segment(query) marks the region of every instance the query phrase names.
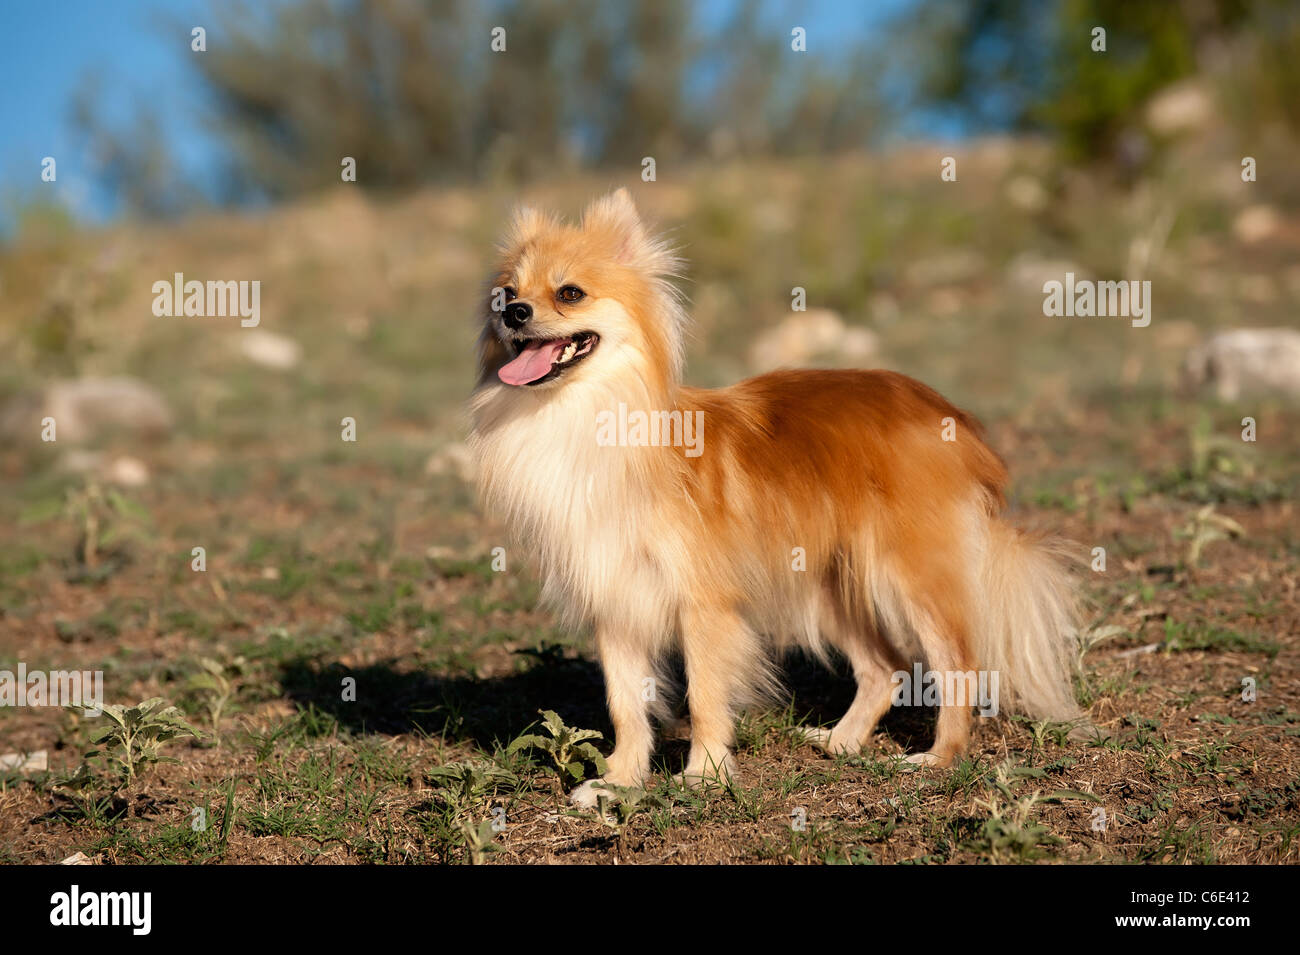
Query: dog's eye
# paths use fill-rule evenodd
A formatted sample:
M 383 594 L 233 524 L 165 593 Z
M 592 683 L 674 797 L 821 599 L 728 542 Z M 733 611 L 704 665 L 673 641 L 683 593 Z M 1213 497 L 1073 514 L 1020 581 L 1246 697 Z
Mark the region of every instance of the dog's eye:
M 574 303 L 579 301 L 585 297 L 585 293 L 578 287 L 571 285 L 567 285 L 559 289 L 557 296 L 561 301 L 568 303 Z
M 511 301 L 517 298 L 517 291 L 512 287 L 506 286 L 501 289 L 506 302 Z

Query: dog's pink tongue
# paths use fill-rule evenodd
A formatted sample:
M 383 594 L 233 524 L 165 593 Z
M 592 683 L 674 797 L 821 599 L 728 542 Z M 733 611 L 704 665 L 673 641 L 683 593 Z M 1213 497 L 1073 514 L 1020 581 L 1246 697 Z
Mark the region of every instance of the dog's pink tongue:
M 517 386 L 529 384 L 543 377 L 550 372 L 553 363 L 564 347 L 568 344 L 567 340 L 555 340 L 528 344 L 518 356 L 498 370 L 499 379 L 509 385 Z

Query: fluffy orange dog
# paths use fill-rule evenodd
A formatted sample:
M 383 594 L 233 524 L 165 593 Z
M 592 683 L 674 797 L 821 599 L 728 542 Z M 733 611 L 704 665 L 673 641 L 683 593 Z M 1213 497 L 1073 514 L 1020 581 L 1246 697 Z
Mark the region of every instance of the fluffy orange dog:
M 858 752 L 892 702 L 897 673 L 919 660 L 938 673 L 996 673 L 1002 702 L 1037 718 L 1070 719 L 1079 715 L 1071 690 L 1075 608 L 1068 576 L 1050 551 L 1000 521 L 1006 468 L 981 439 L 979 422 L 918 381 L 887 371 L 781 371 L 713 391 L 681 385 L 684 309 L 672 283 L 680 263 L 663 241 L 647 233 L 626 190 L 594 202 L 576 227 L 529 209 L 518 212 L 503 246 L 480 341 L 481 376 L 472 401 L 472 447 L 485 502 L 532 553 L 544 579 L 544 594 L 575 625 L 593 625 L 616 739 L 604 781 L 620 786 L 645 782 L 655 739 L 650 718 L 663 695 L 648 692 L 665 656 L 677 649 L 684 659 L 692 736 L 685 780 L 726 777 L 736 771 L 731 751 L 737 710 L 773 687 L 773 651 L 798 643 L 824 659 L 831 646 L 850 661 L 859 687 L 850 709 L 832 730 L 809 730 L 813 741 L 831 753 Z M 934 746 L 909 761 L 945 766 L 968 744 L 972 702 L 947 691 L 942 698 Z M 580 805 L 594 804 L 598 791 L 586 782 L 571 797 Z

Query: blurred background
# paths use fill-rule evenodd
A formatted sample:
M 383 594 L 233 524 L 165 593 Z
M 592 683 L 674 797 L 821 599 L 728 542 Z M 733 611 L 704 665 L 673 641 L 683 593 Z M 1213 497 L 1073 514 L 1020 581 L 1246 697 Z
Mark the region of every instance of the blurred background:
M 1088 600 L 1128 634 L 1162 624 L 1168 641 L 1237 627 L 1295 634 L 1300 406 L 1300 6 L 1292 0 L 896 0 L 796 3 L 753 0 L 272 0 L 256 2 L 68 0 L 55 4 L 6 4 L 0 14 L 0 665 L 104 668 L 110 701 L 164 696 L 210 727 L 223 747 L 188 756 L 182 779 L 220 783 L 240 758 L 275 748 L 232 735 L 230 718 L 309 735 L 443 726 L 443 742 L 508 738 L 579 685 L 591 690 L 565 718 L 602 726 L 598 673 L 551 667 L 586 651 L 536 606 L 537 588 L 522 552 L 494 574 L 488 552 L 507 540 L 475 507 L 463 432 L 481 280 L 510 207 L 525 200 L 574 216 L 591 197 L 622 185 L 683 250 L 692 316 L 687 379 L 711 387 L 779 366 L 887 366 L 920 378 L 984 419 L 1013 473 L 1018 518 L 1109 549 L 1115 574 L 1090 576 Z M 1081 278 L 1151 281 L 1151 322 L 1044 316 L 1044 282 Z M 156 317 L 154 282 L 185 279 L 261 282 L 260 325 L 244 329 L 237 318 Z M 0 752 L 52 746 L 55 714 L 0 708 Z M 473 695 L 477 681 L 523 670 L 547 660 L 536 693 Z M 340 709 L 338 674 L 363 672 L 386 689 Z M 0 859 L 53 853 L 33 828 Z M 806 289 L 807 311 L 791 311 L 793 288 Z M 45 417 L 57 421 L 57 441 L 41 440 Z
M 140 2 L 6 9 L 1 62 L 0 429 L 0 526 L 7 528 L 0 627 L 46 634 L 67 609 L 22 578 L 109 581 L 120 571 L 162 588 L 149 560 L 203 538 L 225 574 L 328 617 L 313 574 L 293 564 L 334 552 L 362 568 L 435 554 L 471 560 L 487 534 L 471 503 L 462 438 L 478 282 L 510 206 L 524 200 L 575 214 L 590 197 L 623 184 L 680 245 L 690 264 L 684 286 L 694 305 L 689 380 L 713 386 L 780 365 L 881 365 L 919 376 L 993 423 L 1007 454 L 1028 456 L 1024 503 L 1078 501 L 1088 487 L 1192 487 L 1200 499 L 1284 497 L 1293 482 L 1296 304 L 1300 299 L 1300 8 L 1283 1 L 892 0 L 875 4 L 665 0 L 500 2 L 299 0 L 257 3 Z M 1152 323 L 1044 317 L 1043 282 L 1078 276 L 1152 281 Z M 154 316 L 152 284 L 181 272 L 189 279 L 261 281 L 261 322 Z M 170 590 L 144 609 L 113 591 L 95 593 L 96 610 L 161 633 L 196 613 Z M 1246 402 L 1271 440 L 1255 448 L 1213 443 Z M 150 528 L 145 553 L 115 537 L 87 553 L 88 522 Z M 1242 366 L 1212 335 L 1236 328 L 1274 328 Z M 356 445 L 338 439 L 343 417 L 359 422 Z M 40 440 L 44 415 L 58 420 L 58 441 Z M 808 311 L 791 312 L 793 287 L 806 288 Z M 945 156 L 955 159 L 955 182 L 939 176 Z M 355 182 L 340 175 L 344 157 L 355 159 Z

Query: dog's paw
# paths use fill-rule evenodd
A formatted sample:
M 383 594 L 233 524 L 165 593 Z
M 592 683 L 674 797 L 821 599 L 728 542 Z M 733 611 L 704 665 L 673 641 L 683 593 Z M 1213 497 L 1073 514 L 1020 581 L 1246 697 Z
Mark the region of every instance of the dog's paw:
M 952 759 L 933 752 L 922 752 L 900 758 L 900 767 L 906 770 L 912 770 L 922 768 L 942 768 L 951 765 Z
M 683 772 L 672 776 L 673 783 L 687 789 L 698 790 L 728 785 L 739 781 L 740 776 L 737 764 L 733 756 L 729 755 L 718 765 L 699 770 L 689 767 Z
M 825 728 L 800 725 L 795 731 L 803 742 L 824 751 L 825 746 L 830 742 L 831 730 Z
M 595 808 L 601 795 L 608 795 L 608 791 L 604 788 L 607 784 L 603 778 L 586 781 L 574 789 L 569 796 L 570 803 L 577 807 L 587 809 Z
M 809 727 L 803 726 L 798 729 L 804 741 L 819 751 L 830 756 L 847 755 L 857 755 L 861 750 L 861 745 L 858 741 L 837 735 L 834 728 L 829 729 L 817 727 Z
M 623 782 L 605 777 L 600 777 L 583 783 L 574 789 L 569 796 L 570 802 L 575 806 L 582 808 L 595 808 L 601 796 L 606 796 L 613 802 L 618 802 L 625 794 L 619 790 L 637 790 L 644 787 L 646 780 L 639 777 Z

